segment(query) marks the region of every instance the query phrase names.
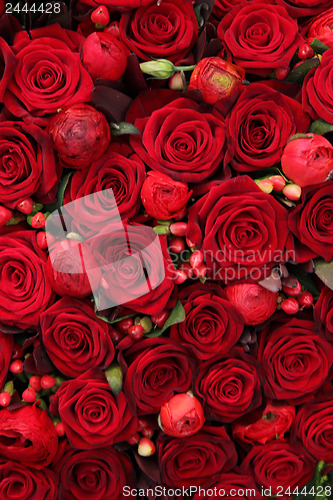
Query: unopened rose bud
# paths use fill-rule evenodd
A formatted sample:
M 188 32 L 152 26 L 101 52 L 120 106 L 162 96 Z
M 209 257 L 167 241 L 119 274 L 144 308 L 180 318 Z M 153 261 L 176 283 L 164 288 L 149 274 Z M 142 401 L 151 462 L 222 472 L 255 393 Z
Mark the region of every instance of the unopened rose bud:
M 32 212 L 33 208 L 33 202 L 31 198 L 27 198 L 25 199 L 19 203 L 18 204 L 15 208 L 20 212 L 26 215 L 30 214 Z
M 229 300 L 238 310 L 243 317 L 246 325 L 257 325 L 267 320 L 276 310 L 278 293 L 277 292 L 273 292 L 257 284 L 249 283 L 242 283 L 244 284 L 228 285 L 225 289 L 225 291 Z
M 22 395 L 22 399 L 26 402 L 31 403 L 35 402 L 36 398 L 36 394 L 35 390 L 31 387 L 29 387 L 23 391 Z
M 269 194 L 273 191 L 274 187 L 273 183 L 269 180 L 271 179 L 264 179 L 256 181 L 256 182 L 259 188 L 265 193 Z
M 283 192 L 283 194 L 290 200 L 295 201 L 299 200 L 301 196 L 302 190 L 300 186 L 295 184 L 288 184 L 284 187 Z
M 0 206 L 0 227 L 3 227 L 12 217 L 12 212 L 8 209 L 6 207 Z
M 154 454 L 156 449 L 155 444 L 148 438 L 144 437 L 142 438 L 141 438 L 138 444 L 138 454 L 141 456 L 146 457 L 150 456 Z
M 282 175 L 276 175 L 274 176 L 269 177 L 269 179 L 273 185 L 273 190 L 277 192 L 278 192 L 282 191 L 286 184 L 286 182 Z
M 284 174 L 296 184 L 301 187 L 318 184 L 322 183 L 329 179 L 333 172 L 333 147 L 327 139 L 317 134 L 309 133 L 305 134 L 295 135 L 286 145 L 281 159 L 281 163 Z
M 43 375 L 41 379 L 41 387 L 44 389 L 51 389 L 55 384 L 55 380 L 52 376 L 48 375 Z
M 161 407 L 160 414 L 160 421 L 161 427 L 166 434 L 176 437 L 185 437 L 190 436 L 198 432 L 204 424 L 205 420 L 203 409 L 197 398 L 186 393 L 187 394 L 178 394 L 173 397 Z
M 174 253 L 180 254 L 181 253 L 185 250 L 185 242 L 183 238 L 179 237 L 175 236 L 177 237 L 172 238 L 168 243 L 169 252 Z
M 302 309 L 305 308 L 309 308 L 313 307 L 313 297 L 311 293 L 307 291 L 303 291 L 297 298 L 297 300 Z
M 288 298 L 281 303 L 281 308 L 286 314 L 293 315 L 297 313 L 299 309 L 299 305 L 298 301 L 294 298 Z

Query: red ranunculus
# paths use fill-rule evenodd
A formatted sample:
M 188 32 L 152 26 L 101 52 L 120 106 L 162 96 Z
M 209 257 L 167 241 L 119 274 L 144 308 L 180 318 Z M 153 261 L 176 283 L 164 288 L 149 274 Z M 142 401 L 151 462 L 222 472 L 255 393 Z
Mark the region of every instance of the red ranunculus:
M 333 20 L 333 8 L 327 9 L 329 10 L 323 8 L 318 16 L 312 20 L 306 32 L 306 38 L 310 44 L 316 39 L 325 44 L 328 48 L 333 48 L 333 34 L 332 30 Z
M 225 292 L 228 299 L 235 307 L 244 319 L 245 324 L 250 325 L 257 325 L 265 321 L 276 311 L 278 294 L 267 289 L 258 284 L 250 283 L 243 283 L 241 284 L 229 285 L 225 288 Z
M 128 50 L 124 44 L 114 36 L 108 33 L 98 32 L 94 32 L 87 37 L 82 46 L 81 51 L 81 57 L 84 65 L 93 79 L 100 78 L 107 80 L 119 80 L 123 75 L 126 69 L 127 63 L 127 56 Z
M 197 398 L 187 392 L 175 395 L 165 403 L 162 406 L 160 412 L 160 422 L 164 432 L 168 435 L 181 438 L 193 435 L 199 431 L 204 424 L 205 420 L 203 408 Z

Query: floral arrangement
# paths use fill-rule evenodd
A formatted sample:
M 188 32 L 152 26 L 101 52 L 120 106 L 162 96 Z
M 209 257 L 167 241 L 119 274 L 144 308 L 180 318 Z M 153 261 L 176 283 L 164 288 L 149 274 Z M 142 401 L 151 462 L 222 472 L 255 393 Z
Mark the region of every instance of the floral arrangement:
M 239 499 L 296 498 L 328 500 L 332 495 L 333 469 L 333 13 L 331 0 L 126 0 L 14 1 L 0 5 L 0 500 L 118 500 L 127 498 L 198 499 L 229 497 Z

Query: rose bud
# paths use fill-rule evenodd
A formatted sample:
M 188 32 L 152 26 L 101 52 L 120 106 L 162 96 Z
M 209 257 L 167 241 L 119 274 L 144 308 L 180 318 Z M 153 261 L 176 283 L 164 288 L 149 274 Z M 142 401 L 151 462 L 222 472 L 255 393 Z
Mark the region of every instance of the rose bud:
M 53 290 L 60 296 L 68 296 L 82 298 L 89 296 L 98 287 L 101 277 L 101 271 L 88 247 L 82 243 L 74 240 L 64 240 L 54 243 L 50 249 L 46 269 L 46 275 Z
M 141 193 L 141 199 L 145 209 L 148 214 L 153 217 L 160 220 L 167 220 L 173 218 L 182 212 L 191 196 L 192 191 L 188 192 L 188 185 L 185 183 L 175 181 L 166 175 L 155 171 L 150 171 L 142 186 Z
M 237 66 L 218 57 L 208 57 L 201 60 L 197 65 L 192 73 L 190 80 L 189 90 L 194 89 L 199 89 L 203 95 L 204 101 L 210 104 L 214 104 L 221 99 L 230 96 L 236 86 L 241 84 L 245 75 L 245 70 Z
M 103 114 L 87 104 L 77 104 L 63 110 L 52 118 L 48 127 L 48 131 L 52 140 L 54 148 L 58 153 L 60 160 L 66 166 L 70 165 L 74 168 L 80 169 L 89 166 L 91 162 L 97 160 L 106 150 L 110 142 L 111 136 L 110 129 L 107 120 Z
M 291 139 L 286 145 L 281 159 L 281 163 L 284 174 L 296 184 L 303 187 L 322 183 L 329 179 L 333 171 L 333 147 L 327 139 L 317 134 L 308 133 Z
M 82 46 L 81 53 L 81 58 L 84 65 L 93 79 L 100 78 L 115 81 L 119 80 L 125 72 L 127 65 L 127 48 L 121 41 L 109 33 L 107 32 L 94 32 L 87 37 Z
M 257 284 L 245 283 L 244 284 L 228 285 L 225 289 L 228 299 L 238 310 L 240 312 L 244 319 L 245 324 L 250 325 L 257 325 L 267 320 L 276 310 L 277 302 L 278 292 L 273 292 Z
M 162 429 L 168 435 L 176 437 L 185 437 L 190 436 L 198 432 L 204 424 L 205 420 L 203 409 L 197 398 L 187 393 L 175 395 L 161 407 L 160 414 L 160 421 Z
M 299 200 L 301 196 L 302 190 L 300 186 L 296 184 L 287 184 L 283 189 L 283 194 L 290 200 L 294 201 L 298 201 Z

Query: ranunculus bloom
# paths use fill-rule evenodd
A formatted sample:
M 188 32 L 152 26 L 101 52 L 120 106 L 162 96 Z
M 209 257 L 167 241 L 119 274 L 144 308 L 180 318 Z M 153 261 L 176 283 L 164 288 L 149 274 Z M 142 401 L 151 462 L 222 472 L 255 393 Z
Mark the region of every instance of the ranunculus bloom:
M 196 41 L 198 33 L 198 24 L 192 4 L 191 0 L 164 0 L 160 5 L 151 0 L 150 5 L 141 7 L 128 13 L 123 14 L 120 20 L 119 29 L 120 39 L 128 48 L 132 52 L 137 55 L 140 59 L 149 60 L 152 58 L 164 58 L 174 62 L 180 61 L 185 57 Z
M 206 360 L 230 349 L 236 344 L 242 333 L 244 325 L 243 320 L 236 308 L 232 303 L 228 301 L 224 291 L 219 285 L 210 283 L 200 284 L 197 283 L 182 289 L 179 294 L 179 298 L 183 305 L 185 310 L 185 321 L 172 326 L 171 330 L 170 337 L 185 345 L 192 350 L 197 358 L 201 360 Z
M 109 145 L 111 137 L 110 129 L 107 120 L 103 114 L 91 106 L 86 104 L 77 104 L 66 108 L 52 118 L 48 126 L 48 132 L 52 140 L 53 145 L 59 156 L 61 163 L 65 166 L 73 168 L 82 168 L 90 166 L 91 163 L 96 160 L 105 152 Z
M 330 48 L 333 48 L 333 33 L 332 29 L 333 23 L 333 8 L 327 9 L 322 9 L 321 13 L 315 18 L 311 22 L 307 30 L 306 35 L 307 40 L 311 44 L 315 38 L 323 43 Z
M 267 398 L 278 401 L 286 401 L 293 406 L 309 401 L 325 382 L 329 374 L 333 361 L 333 346 L 316 334 L 314 330 L 314 321 L 295 318 L 283 318 L 278 322 L 268 325 L 260 334 L 258 359 L 262 364 L 265 374 L 264 392 Z
M 327 261 L 333 260 L 333 181 L 328 181 L 320 185 L 310 186 L 302 190 L 302 196 L 301 201 L 289 214 L 288 224 L 291 231 L 296 237 L 295 244 L 296 256 L 295 261 L 302 262 L 317 256 L 323 257 Z
M 272 494 L 276 494 L 280 492 L 281 486 L 284 490 L 289 486 L 292 492 L 296 486 L 304 486 L 312 477 L 315 471 L 316 463 L 306 450 L 301 443 L 297 441 L 291 444 L 284 440 L 276 440 L 259 446 L 254 446 L 245 458 L 241 466 L 241 470 L 247 474 L 252 474 L 257 483 L 265 488 L 271 488 Z
M 260 406 L 262 401 L 261 384 L 261 375 L 258 362 L 251 356 L 244 353 L 242 348 L 234 348 L 233 350 L 215 357 L 201 364 L 195 376 L 195 392 L 203 403 L 205 414 L 218 421 L 226 422 L 230 422 L 241 417 Z
M 165 433 L 171 436 L 183 438 L 197 433 L 202 427 L 205 421 L 203 409 L 198 399 L 188 393 L 177 394 L 168 401 L 162 405 L 160 412 L 160 419 L 162 427 Z
M 141 191 L 141 199 L 147 213 L 156 219 L 167 220 L 177 216 L 183 212 L 190 197 L 191 197 L 192 191 L 188 192 L 188 187 L 186 183 L 179 182 L 175 181 L 166 175 L 155 171 L 148 172 L 148 176 L 144 182 Z
M 0 410 L 0 452 L 1 456 L 12 460 L 16 460 L 23 464 L 36 469 L 42 469 L 50 464 L 55 457 L 58 447 L 58 437 L 52 421 L 48 415 L 46 410 L 41 410 L 37 406 L 27 405 L 14 410 L 9 411 L 8 408 Z
M 257 325 L 267 320 L 276 310 L 278 293 L 264 288 L 260 285 L 252 283 L 245 283 L 241 284 L 229 285 L 225 288 L 225 292 L 229 300 L 237 309 L 244 319 L 245 324 L 250 325 Z
M 215 475 L 230 471 L 237 462 L 237 454 L 233 443 L 226 432 L 224 427 L 209 427 L 204 426 L 196 435 L 181 439 L 164 436 L 160 436 L 157 441 L 157 453 L 162 483 L 174 487 L 186 487 L 200 485 Z
M 332 79 L 333 69 L 333 48 L 324 52 L 319 66 L 310 70 L 307 74 L 303 83 L 302 90 L 302 100 L 303 110 L 309 114 L 314 121 L 319 118 L 329 123 L 333 124 L 333 83 Z
M 317 332 L 333 344 L 333 291 L 329 287 L 325 286 L 322 290 L 318 299 L 315 305 L 314 310 L 315 328 Z
M 268 402 L 261 418 L 254 423 L 246 424 L 234 424 L 232 427 L 232 433 L 233 437 L 249 444 L 264 444 L 269 441 L 276 439 L 283 439 L 285 434 L 291 427 L 295 417 L 295 407 L 287 405 L 274 405 Z
M 20 122 L 4 121 L 0 123 L 0 203 L 13 210 L 21 201 L 27 198 L 32 197 L 42 203 L 47 204 L 54 202 L 61 170 L 56 166 L 52 144 L 48 135 L 40 128 L 32 124 L 27 124 Z
M 218 35 L 230 52 L 234 63 L 243 68 L 248 72 L 261 76 L 266 76 L 276 68 L 288 68 L 291 60 L 302 40 L 298 32 L 297 23 L 290 17 L 285 9 L 277 5 L 256 1 L 258 2 L 245 2 L 231 10 L 222 20 L 218 27 Z
M 231 281 L 247 277 L 257 282 L 269 273 L 274 263 L 287 261 L 285 247 L 289 234 L 287 223 L 288 212 L 272 196 L 261 191 L 252 179 L 243 175 L 224 182 L 211 188 L 209 192 L 193 205 L 189 212 L 189 219 L 187 236 L 204 254 L 209 277 Z
M 87 37 L 82 46 L 81 51 L 81 57 L 84 65 L 93 79 L 100 78 L 108 80 L 119 80 L 125 72 L 127 64 L 127 48 L 123 43 L 111 34 L 102 32 L 94 32 Z
M 225 162 L 229 162 L 234 169 L 240 172 L 250 172 L 271 167 L 280 161 L 284 147 L 290 137 L 297 132 L 307 132 L 310 123 L 309 118 L 302 110 L 299 102 L 261 83 L 252 83 L 244 91 L 227 117 L 226 121 L 228 145 Z
M 114 356 L 114 347 L 111 338 L 111 326 L 97 317 L 91 302 L 68 297 L 63 297 L 49 308 L 41 315 L 40 326 L 43 343 L 48 354 L 55 367 L 63 374 L 68 377 L 74 377 L 91 368 L 98 367 L 104 369 L 109 366 Z
M 123 358 L 121 364 L 125 373 L 124 389 L 128 398 L 136 403 L 138 410 L 138 414 L 143 414 L 158 413 L 161 406 L 173 396 L 177 392 L 186 392 L 190 387 L 193 373 L 194 363 L 190 355 L 188 350 L 175 341 L 162 337 L 160 338 L 152 338 L 143 340 L 133 346 L 122 354 Z
M 214 104 L 219 100 L 231 95 L 235 87 L 241 84 L 245 76 L 245 70 L 226 61 L 218 57 L 209 57 L 200 60 L 191 75 L 189 90 L 198 88 L 201 92 L 205 101 L 210 104 Z
M 306 134 L 306 137 L 296 138 L 289 141 L 285 147 L 281 160 L 281 163 L 284 174 L 296 184 L 302 187 L 321 183 L 326 181 L 333 172 L 333 147 L 327 139 L 317 134 Z
M 131 411 L 123 392 L 117 395 L 113 395 L 109 385 L 102 371 L 97 369 L 90 369 L 74 379 L 63 382 L 50 406 L 52 413 L 59 415 L 64 426 L 67 439 L 72 447 L 83 449 L 93 449 L 103 446 L 107 447 L 115 443 L 131 438 L 136 431 L 137 422 Z

